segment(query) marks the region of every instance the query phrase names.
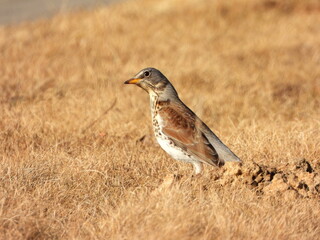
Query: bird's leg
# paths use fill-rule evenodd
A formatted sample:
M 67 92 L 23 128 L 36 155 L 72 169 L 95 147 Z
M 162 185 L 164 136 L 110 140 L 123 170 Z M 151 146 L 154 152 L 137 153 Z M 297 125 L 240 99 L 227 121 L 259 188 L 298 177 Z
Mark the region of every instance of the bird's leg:
M 194 173 L 195 176 L 201 173 L 202 169 L 202 163 L 200 162 L 193 161 L 195 162 L 192 162 L 194 169 L 195 172 Z

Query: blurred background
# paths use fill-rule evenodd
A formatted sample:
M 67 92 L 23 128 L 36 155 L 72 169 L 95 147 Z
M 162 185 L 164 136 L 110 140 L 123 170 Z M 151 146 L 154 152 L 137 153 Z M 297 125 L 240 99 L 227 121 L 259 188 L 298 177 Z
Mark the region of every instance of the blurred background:
M 0 25 L 18 23 L 22 21 L 28 20 L 32 20 L 38 18 L 49 17 L 56 13 L 66 12 L 75 9 L 80 9 L 96 7 L 114 2 L 118 2 L 121 0 L 52 0 L 54 1 L 48 0 L 0 0 Z

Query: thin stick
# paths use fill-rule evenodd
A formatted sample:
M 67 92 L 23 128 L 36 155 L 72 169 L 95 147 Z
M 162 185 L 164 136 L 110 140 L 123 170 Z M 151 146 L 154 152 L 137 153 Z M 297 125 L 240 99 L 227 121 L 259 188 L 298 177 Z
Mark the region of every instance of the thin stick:
M 82 133 L 84 133 L 95 124 L 99 121 L 101 121 L 104 116 L 116 105 L 117 99 L 116 97 L 113 102 L 109 108 L 96 119 L 86 126 L 82 131 Z

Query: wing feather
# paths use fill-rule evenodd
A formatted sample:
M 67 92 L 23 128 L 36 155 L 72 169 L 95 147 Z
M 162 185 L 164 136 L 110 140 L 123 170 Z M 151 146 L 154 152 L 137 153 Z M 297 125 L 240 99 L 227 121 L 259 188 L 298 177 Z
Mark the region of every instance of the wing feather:
M 164 126 L 162 130 L 176 145 L 187 151 L 190 155 L 194 155 L 199 158 L 199 160 L 207 164 L 220 166 L 224 164 L 219 159 L 216 149 L 211 145 L 209 141 L 205 135 L 200 129 L 202 129 L 198 126 L 204 123 L 191 112 L 182 110 L 176 105 L 170 104 L 160 109 L 159 113 L 164 122 Z

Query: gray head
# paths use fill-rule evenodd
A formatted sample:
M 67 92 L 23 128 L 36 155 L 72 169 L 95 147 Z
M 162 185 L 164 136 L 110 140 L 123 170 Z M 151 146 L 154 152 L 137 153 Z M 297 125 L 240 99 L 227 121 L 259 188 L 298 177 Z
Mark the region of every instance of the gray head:
M 167 94 L 174 95 L 178 96 L 175 90 L 167 78 L 158 70 L 154 68 L 145 68 L 138 73 L 132 78 L 126 81 L 125 80 L 125 84 L 135 84 L 151 94 L 155 93 L 156 95 Z

